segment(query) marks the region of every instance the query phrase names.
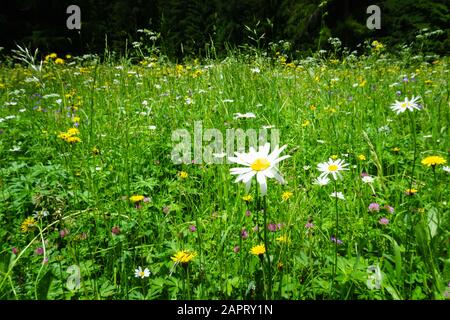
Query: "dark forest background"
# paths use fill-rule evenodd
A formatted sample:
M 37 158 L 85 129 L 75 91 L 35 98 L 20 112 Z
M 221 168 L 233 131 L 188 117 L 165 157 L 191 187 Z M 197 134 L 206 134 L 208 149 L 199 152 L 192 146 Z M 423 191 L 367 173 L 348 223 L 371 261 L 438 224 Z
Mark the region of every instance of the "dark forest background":
M 107 44 L 109 50 L 123 52 L 142 36 L 137 30 L 145 28 L 160 34 L 156 44 L 164 55 L 177 58 L 188 55 L 205 55 L 213 50 L 217 54 L 225 53 L 226 49 L 249 44 L 254 46 L 267 47 L 269 43 L 284 40 L 292 43 L 293 49 L 303 52 L 329 47 L 327 39 L 331 37 L 339 37 L 345 46 L 352 48 L 367 39 L 376 39 L 385 43 L 391 48 L 401 44 L 408 44 L 419 41 L 416 37 L 421 29 L 426 28 L 430 31 L 441 29 L 444 33 L 436 35 L 426 50 L 446 55 L 450 49 L 450 23 L 449 0 L 387 0 L 383 1 L 365 0 L 171 0 L 61 0 L 20 0 L 2 0 L 0 10 L 0 45 L 7 49 L 14 48 L 16 43 L 39 49 L 44 52 L 70 53 L 74 54 L 103 52 Z M 366 8 L 374 3 L 381 8 L 381 30 L 369 30 L 366 26 Z M 81 9 L 82 30 L 68 30 L 66 26 L 68 15 L 65 8 L 76 3 Z M 255 40 L 264 34 L 260 41 Z

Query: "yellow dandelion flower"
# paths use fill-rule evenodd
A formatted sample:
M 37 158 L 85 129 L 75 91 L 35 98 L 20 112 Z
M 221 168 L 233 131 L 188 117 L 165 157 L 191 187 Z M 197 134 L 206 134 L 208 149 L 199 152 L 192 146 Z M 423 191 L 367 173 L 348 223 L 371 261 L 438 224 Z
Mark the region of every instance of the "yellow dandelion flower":
M 331 155 L 330 157 L 331 159 L 336 160 L 338 157 L 338 155 Z
M 59 58 L 55 59 L 55 64 L 64 64 L 64 60 L 62 58 Z
M 129 200 L 134 203 L 141 201 L 145 198 L 144 197 L 143 195 L 134 195 L 130 197 Z
M 45 56 L 45 60 L 48 61 L 48 60 L 57 58 L 57 54 L 56 53 L 52 53 L 50 54 L 49 54 Z
M 81 142 L 81 139 L 78 137 L 72 136 L 70 136 L 66 138 L 65 141 L 69 143 L 76 143 Z
M 431 80 L 426 80 L 423 82 L 427 85 L 430 85 L 434 82 Z
M 310 123 L 310 121 L 309 120 L 305 120 L 302 124 L 302 127 L 305 127 L 309 125 Z
M 178 174 L 179 177 L 183 179 L 185 179 L 189 176 L 187 172 L 183 171 L 179 171 Z
M 282 200 L 285 201 L 289 200 L 293 195 L 293 192 L 288 191 L 284 191 L 286 192 L 283 192 L 282 196 Z
M 174 255 L 170 259 L 176 263 L 186 264 L 190 262 L 197 254 L 195 251 L 183 250 L 179 251 Z
M 312 105 L 309 107 L 311 111 L 315 111 L 317 109 L 315 105 Z
M 294 63 L 290 62 L 291 63 L 287 63 L 285 66 L 285 67 L 290 68 L 295 68 L 296 67 Z
M 176 65 L 175 70 L 176 74 L 179 75 L 184 71 L 184 69 L 182 65 Z
M 57 137 L 61 139 L 65 140 L 70 136 L 65 132 L 60 132 Z
M 22 232 L 25 233 L 32 231 L 35 228 L 36 224 L 36 220 L 32 217 L 28 217 L 22 222 L 21 227 L 20 226 Z
M 266 252 L 265 245 L 263 244 L 259 244 L 261 245 L 257 245 L 251 248 L 250 253 L 254 255 L 261 255 L 265 253 Z
M 71 59 L 73 57 L 69 54 L 68 54 L 64 57 L 67 59 Z
M 75 116 L 73 117 L 72 117 L 71 121 L 75 123 L 80 122 L 80 117 L 76 116 Z
M 202 75 L 203 72 L 201 70 L 197 70 L 193 72 L 192 77 L 195 78 L 196 78 Z
M 437 165 L 441 165 L 446 163 L 447 161 L 443 158 L 439 156 L 430 156 L 425 158 L 420 162 L 424 165 L 428 166 L 428 167 L 432 166 L 434 167 Z
M 361 154 L 358 156 L 358 159 L 362 161 L 366 160 L 366 159 L 365 155 Z
M 366 85 L 367 81 L 366 80 L 362 80 L 359 84 L 359 87 L 364 87 Z
M 242 200 L 246 202 L 249 202 L 253 200 L 251 199 L 253 199 L 251 195 L 246 195 L 242 197 Z
M 395 147 L 391 150 L 396 153 L 400 152 L 400 148 L 399 147 Z
M 76 128 L 71 128 L 67 130 L 67 134 L 70 136 L 74 136 L 79 134 L 81 132 Z
M 417 189 L 413 188 L 411 189 L 406 189 L 405 192 L 407 195 L 413 195 L 417 193 L 418 191 Z
M 281 236 L 280 236 L 275 239 L 277 241 L 281 243 L 290 243 L 290 239 L 285 235 Z

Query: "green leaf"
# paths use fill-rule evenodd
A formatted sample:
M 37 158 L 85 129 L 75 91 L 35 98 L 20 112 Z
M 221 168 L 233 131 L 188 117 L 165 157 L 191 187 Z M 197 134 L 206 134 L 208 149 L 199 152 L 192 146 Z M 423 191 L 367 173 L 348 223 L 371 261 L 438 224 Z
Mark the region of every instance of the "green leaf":
M 53 276 L 51 271 L 50 270 L 46 272 L 46 273 L 41 279 L 39 282 L 38 287 L 37 294 L 38 292 L 38 299 L 41 300 L 47 300 L 48 292 L 49 294 L 49 289 L 53 280 Z
M 428 212 L 427 219 L 428 217 L 428 226 L 431 238 L 432 238 L 436 235 L 437 231 L 439 225 L 438 212 L 436 208 L 432 207 Z

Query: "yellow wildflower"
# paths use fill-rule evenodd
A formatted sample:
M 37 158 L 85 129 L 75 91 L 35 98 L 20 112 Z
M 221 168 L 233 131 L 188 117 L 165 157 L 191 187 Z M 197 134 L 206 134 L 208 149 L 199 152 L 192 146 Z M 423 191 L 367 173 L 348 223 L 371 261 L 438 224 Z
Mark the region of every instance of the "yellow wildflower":
M 22 222 L 21 227 L 20 226 L 22 232 L 24 233 L 32 231 L 35 228 L 36 224 L 36 220 L 32 217 L 28 217 Z
M 286 192 L 283 192 L 282 196 L 282 200 L 285 201 L 289 200 L 293 195 L 293 192 L 288 191 L 284 191 Z
M 422 164 L 430 167 L 431 166 L 441 165 L 446 163 L 447 161 L 443 158 L 439 156 L 431 156 L 424 158 L 421 162 Z
M 129 200 L 134 203 L 141 201 L 145 198 L 144 197 L 143 195 L 134 195 L 130 197 Z
M 190 262 L 197 254 L 195 251 L 181 250 L 182 251 L 178 251 L 175 255 L 171 257 L 171 260 L 175 262 L 176 263 L 186 264 Z
M 179 177 L 183 179 L 186 179 L 188 177 L 188 173 L 184 171 L 179 171 L 178 174 Z
M 265 245 L 263 244 L 259 244 L 261 245 L 257 245 L 251 248 L 250 253 L 254 255 L 261 255 L 265 253 L 266 252 Z

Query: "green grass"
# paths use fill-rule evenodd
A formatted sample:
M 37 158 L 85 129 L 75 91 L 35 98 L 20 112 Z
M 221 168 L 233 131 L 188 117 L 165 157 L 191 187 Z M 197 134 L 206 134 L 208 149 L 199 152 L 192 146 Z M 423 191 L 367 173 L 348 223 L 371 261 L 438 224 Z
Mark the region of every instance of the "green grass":
M 450 280 L 448 246 L 449 233 L 448 172 L 437 166 L 435 172 L 420 163 L 425 156 L 438 155 L 448 160 L 449 140 L 448 57 L 431 63 L 420 60 L 401 59 L 377 52 L 359 57 L 345 56 L 339 60 L 316 57 L 286 64 L 281 58 L 234 54 L 225 59 L 186 63 L 182 68 L 161 60 L 154 61 L 151 67 L 126 61 L 97 63 L 89 59 L 73 58 L 58 66 L 50 59 L 41 72 L 22 66 L 3 66 L 0 70 L 0 235 L 0 299 L 431 299 L 446 299 Z M 271 124 L 280 130 L 280 143 L 292 157 L 280 163 L 280 171 L 287 181 L 284 186 L 269 180 L 267 199 L 267 223 L 281 223 L 282 229 L 268 233 L 272 290 L 268 290 L 268 265 L 249 250 L 261 242 L 262 231 L 254 232 L 257 216 L 263 230 L 263 215 L 257 212 L 256 184 L 251 190 L 253 201 L 247 203 L 241 199 L 246 194 L 243 185 L 234 183 L 229 164 L 175 164 L 171 162 L 172 131 L 186 128 L 193 136 L 194 121 L 201 121 L 204 129 L 217 128 L 224 136 L 229 128 L 257 129 Z M 334 154 L 351 165 L 335 188 L 346 196 L 344 201 L 330 197 L 334 183 L 322 187 L 312 184 L 319 172 L 315 167 Z M 414 95 L 421 97 L 422 110 L 397 115 L 388 107 L 395 102 Z M 69 144 L 57 136 L 74 126 L 73 116 L 79 117 L 79 143 Z M 170 257 L 183 248 L 198 253 L 188 265 L 175 265 Z M 42 210 L 49 212 L 28 232 L 21 232 L 21 224 L 25 219 Z M 379 288 L 368 288 L 369 266 L 379 266 L 383 277 Z M 392 206 L 396 211 L 368 212 L 371 202 Z M 149 278 L 134 278 L 134 271 L 139 265 L 151 271 Z M 128 199 L 134 194 L 150 198 L 138 208 Z M 376 177 L 372 188 L 360 180 L 362 171 Z M 336 204 L 339 215 L 338 246 L 329 239 L 335 234 Z M 257 118 L 232 119 L 236 112 L 253 112 Z M 411 182 L 417 193 L 411 197 L 405 194 Z M 413 179 L 411 175 L 414 155 L 414 136 L 417 152 Z M 281 200 L 284 191 L 291 191 L 294 195 L 286 201 Z M 44 256 L 35 251 L 43 246 L 48 261 L 42 263 Z M 378 223 L 383 216 L 389 219 L 388 226 Z M 248 239 L 240 237 L 243 227 L 248 231 Z M 189 173 L 185 180 L 179 176 L 180 170 Z M 308 220 L 315 225 L 310 231 L 305 226 Z M 114 226 L 121 228 L 119 234 L 111 233 Z M 288 242 L 276 241 L 281 236 L 287 236 Z M 251 72 L 257 66 L 261 73 Z M 69 232 L 61 238 L 62 229 Z

